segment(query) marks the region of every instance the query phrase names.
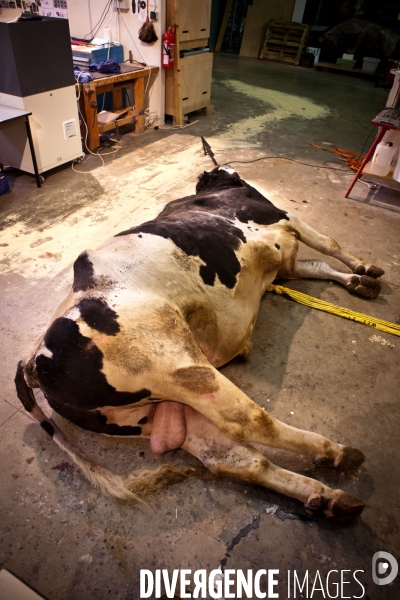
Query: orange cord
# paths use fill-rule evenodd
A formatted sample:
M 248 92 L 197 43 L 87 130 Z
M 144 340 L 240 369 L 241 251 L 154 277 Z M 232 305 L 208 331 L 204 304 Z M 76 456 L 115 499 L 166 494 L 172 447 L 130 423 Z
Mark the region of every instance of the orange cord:
M 359 154 L 359 153 L 346 150 L 338 148 L 334 148 L 333 150 L 328 149 L 310 142 L 310 145 L 321 150 L 341 156 L 340 160 L 346 163 L 352 170 L 357 171 L 361 165 L 365 155 Z

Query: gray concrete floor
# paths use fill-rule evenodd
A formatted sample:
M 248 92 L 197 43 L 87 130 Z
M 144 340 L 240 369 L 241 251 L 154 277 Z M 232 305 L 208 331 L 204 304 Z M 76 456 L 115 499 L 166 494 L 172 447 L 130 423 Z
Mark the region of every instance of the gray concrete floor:
M 139 569 L 215 569 L 222 563 L 230 569 L 279 569 L 279 598 L 288 598 L 288 569 L 303 577 L 308 569 L 312 582 L 318 570 L 324 583 L 330 569 L 346 570 L 350 581 L 339 597 L 361 597 L 373 600 L 394 600 L 400 597 L 398 581 L 383 587 L 371 582 L 372 554 L 383 549 L 400 559 L 399 530 L 399 339 L 353 322 L 313 310 L 267 292 L 253 338 L 254 349 L 248 364 L 232 363 L 222 371 L 276 418 L 362 449 L 367 458 L 360 471 L 350 477 L 314 467 L 308 460 L 282 452 L 266 452 L 278 464 L 310 475 L 363 499 L 368 505 L 361 517 L 350 523 L 334 523 L 322 518 L 299 520 L 307 513 L 299 503 L 270 491 L 226 479 L 193 479 L 166 489 L 149 499 L 153 513 L 104 497 L 86 482 L 40 427 L 24 412 L 15 394 L 13 380 L 17 362 L 45 325 L 71 283 L 71 263 L 82 249 L 95 247 L 110 235 L 156 215 L 167 201 L 193 192 L 198 175 L 213 164 L 203 155 L 199 135 L 205 135 L 220 162 L 252 160 L 266 155 L 288 157 L 314 165 L 310 167 L 280 158 L 233 166 L 281 208 L 292 211 L 310 225 L 385 269 L 381 296 L 373 302 L 353 297 L 338 285 L 320 281 L 290 281 L 290 286 L 322 299 L 399 324 L 400 194 L 386 189 L 372 190 L 358 182 L 349 200 L 344 200 L 348 168 L 334 156 L 312 147 L 310 143 L 361 151 L 369 133 L 368 147 L 374 136 L 369 122 L 384 105 L 388 92 L 374 87 L 371 82 L 229 55 L 216 55 L 213 88 L 214 117 L 197 116 L 198 122 L 183 130 L 166 129 L 122 136 L 117 154 L 104 156 L 105 167 L 99 169 L 100 160 L 92 155 L 76 169 L 89 172 L 80 175 L 67 166 L 47 174 L 45 185 L 38 191 L 31 176 L 10 172 L 11 192 L 0 198 L 2 317 L 0 331 L 3 367 L 0 375 L 1 475 L 0 566 L 12 572 L 50 600 L 137 599 Z M 86 432 L 58 418 L 61 428 L 90 456 L 120 474 L 161 463 L 194 464 L 195 460 L 180 450 L 159 458 L 151 455 L 146 441 L 114 440 Z M 316 257 L 316 252 L 302 247 L 301 258 Z M 365 593 L 350 574 L 358 569 Z M 322 591 L 315 591 L 312 598 L 324 598 Z

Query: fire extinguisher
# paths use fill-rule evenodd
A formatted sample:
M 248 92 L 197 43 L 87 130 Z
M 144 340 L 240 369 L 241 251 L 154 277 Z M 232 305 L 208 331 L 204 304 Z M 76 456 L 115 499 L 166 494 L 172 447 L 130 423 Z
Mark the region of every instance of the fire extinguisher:
M 176 25 L 174 25 L 169 27 L 162 37 L 162 67 L 166 69 L 172 69 L 174 65 L 174 55 L 176 39 Z

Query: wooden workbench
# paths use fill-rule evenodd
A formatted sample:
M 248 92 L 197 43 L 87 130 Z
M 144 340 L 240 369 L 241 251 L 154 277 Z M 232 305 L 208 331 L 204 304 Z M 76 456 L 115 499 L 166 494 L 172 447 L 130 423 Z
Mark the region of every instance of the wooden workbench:
M 129 116 L 118 119 L 118 126 L 134 122 L 135 133 L 142 133 L 145 129 L 145 79 L 158 72 L 160 68 L 151 66 L 145 67 L 139 67 L 122 64 L 120 74 L 103 74 L 96 72 L 90 73 L 96 78 L 85 84 L 78 83 L 80 111 L 82 117 L 87 125 L 88 130 L 87 137 L 87 149 L 92 150 L 100 146 L 100 133 L 106 129 L 98 124 L 97 95 L 112 91 L 113 103 L 113 110 L 117 111 L 123 109 L 123 88 L 133 87 L 134 109 Z

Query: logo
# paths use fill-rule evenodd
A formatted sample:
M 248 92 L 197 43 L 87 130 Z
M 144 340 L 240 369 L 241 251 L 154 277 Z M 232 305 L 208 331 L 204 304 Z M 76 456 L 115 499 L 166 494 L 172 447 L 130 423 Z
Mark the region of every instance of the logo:
M 397 561 L 390 553 L 383 551 L 379 551 L 374 554 L 372 561 L 372 577 L 375 584 L 380 585 L 386 585 L 392 583 L 396 577 L 398 573 L 398 565 Z

